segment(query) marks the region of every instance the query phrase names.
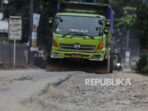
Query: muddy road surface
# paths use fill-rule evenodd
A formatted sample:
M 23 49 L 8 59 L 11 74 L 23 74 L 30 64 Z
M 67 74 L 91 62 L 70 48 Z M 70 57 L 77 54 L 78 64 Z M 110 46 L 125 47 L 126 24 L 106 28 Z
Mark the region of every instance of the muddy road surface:
M 44 70 L 38 69 L 34 69 L 32 70 L 21 70 L 5 71 L 1 70 L 0 73 L 0 111 L 126 111 L 148 111 L 148 76 L 144 76 L 134 73 L 119 72 L 115 72 L 112 74 L 102 74 L 88 73 L 80 71 L 55 72 L 48 72 Z M 102 81 L 101 80 L 111 80 L 115 81 L 120 79 L 129 80 L 131 84 L 119 84 L 115 83 L 110 85 Z M 100 82 L 97 81 L 98 84 L 94 84 L 97 82 L 95 80 L 100 80 Z

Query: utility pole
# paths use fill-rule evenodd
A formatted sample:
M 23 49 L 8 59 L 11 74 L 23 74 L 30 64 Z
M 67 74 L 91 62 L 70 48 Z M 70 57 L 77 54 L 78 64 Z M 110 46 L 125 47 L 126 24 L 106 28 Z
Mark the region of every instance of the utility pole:
M 126 46 L 126 50 L 129 51 L 129 29 L 127 32 L 127 41 Z
M 130 31 L 128 30 L 127 29 L 127 34 L 126 47 L 125 58 L 126 66 L 130 67 L 129 66 L 130 57 L 129 44 L 129 35 Z
M 4 7 L 3 4 L 4 6 L 4 1 L 2 0 L 0 0 L 0 12 L 4 13 L 3 12 Z
M 29 37 L 30 45 L 31 47 L 31 37 L 32 33 L 33 21 L 33 10 L 34 4 L 34 0 L 30 0 L 30 33 Z
M 3 4 L 3 0 L 1 2 L 1 7 L 2 9 L 1 8 L 2 12 L 3 14 L 3 7 L 4 9 Z
M 33 10 L 34 4 L 34 0 L 30 0 L 30 32 L 28 42 L 29 40 L 29 54 L 28 52 L 29 56 L 29 64 L 33 64 L 33 54 L 30 50 L 32 42 L 31 40 L 32 36 L 32 32 L 33 28 L 32 30 L 33 24 Z

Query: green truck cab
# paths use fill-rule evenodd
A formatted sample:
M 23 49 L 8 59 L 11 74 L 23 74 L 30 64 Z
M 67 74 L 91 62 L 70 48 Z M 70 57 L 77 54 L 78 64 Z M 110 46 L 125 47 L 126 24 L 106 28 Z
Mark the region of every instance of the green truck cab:
M 110 57 L 111 51 L 112 36 L 113 30 L 113 21 L 114 13 L 111 7 L 107 5 L 92 3 L 74 2 L 76 3 L 70 2 L 66 2 L 68 3 L 62 3 L 58 4 L 58 11 L 55 17 L 54 16 L 53 26 L 53 30 L 52 47 L 50 57 L 52 59 L 53 59 L 76 58 L 89 60 L 92 61 L 102 61 L 106 60 Z

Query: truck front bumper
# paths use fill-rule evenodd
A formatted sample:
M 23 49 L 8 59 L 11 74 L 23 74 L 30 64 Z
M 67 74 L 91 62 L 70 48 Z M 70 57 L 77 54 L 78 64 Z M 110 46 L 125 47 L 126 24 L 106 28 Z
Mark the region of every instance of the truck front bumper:
M 51 56 L 51 58 L 63 59 L 64 58 L 73 58 L 84 59 L 92 61 L 103 61 L 106 57 L 105 56 L 105 52 L 104 51 L 100 52 L 73 52 L 61 51 L 53 50 Z

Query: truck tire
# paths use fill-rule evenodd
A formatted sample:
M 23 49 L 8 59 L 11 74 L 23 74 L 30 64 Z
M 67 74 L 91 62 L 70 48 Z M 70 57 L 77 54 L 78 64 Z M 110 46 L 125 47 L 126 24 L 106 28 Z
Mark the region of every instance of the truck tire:
M 56 71 L 57 67 L 56 65 L 57 63 L 56 59 L 54 59 L 49 56 L 47 57 L 47 61 L 46 70 L 49 71 Z

